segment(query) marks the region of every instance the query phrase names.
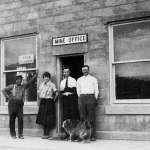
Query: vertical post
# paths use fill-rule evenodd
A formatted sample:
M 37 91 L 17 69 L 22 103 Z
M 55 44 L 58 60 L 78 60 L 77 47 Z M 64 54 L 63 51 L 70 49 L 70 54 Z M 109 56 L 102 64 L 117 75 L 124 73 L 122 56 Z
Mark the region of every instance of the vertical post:
M 58 96 L 58 100 L 56 108 L 57 106 L 56 110 L 57 118 L 57 131 L 60 136 L 61 132 L 61 106 L 60 99 Z M 60 86 L 61 71 L 61 65 L 60 58 L 58 57 L 56 57 L 57 69 L 56 68 L 57 72 L 56 74 L 57 78 L 57 83 L 58 91 Z

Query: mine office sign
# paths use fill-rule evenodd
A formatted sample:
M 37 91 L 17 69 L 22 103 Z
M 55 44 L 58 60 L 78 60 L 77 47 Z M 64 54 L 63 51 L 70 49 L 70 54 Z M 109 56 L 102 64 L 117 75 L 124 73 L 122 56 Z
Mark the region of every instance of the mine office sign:
M 88 38 L 87 34 L 80 34 L 78 35 L 66 36 L 53 38 L 52 40 L 52 44 L 53 46 L 64 45 L 72 44 L 83 43 L 87 43 L 88 39 Z

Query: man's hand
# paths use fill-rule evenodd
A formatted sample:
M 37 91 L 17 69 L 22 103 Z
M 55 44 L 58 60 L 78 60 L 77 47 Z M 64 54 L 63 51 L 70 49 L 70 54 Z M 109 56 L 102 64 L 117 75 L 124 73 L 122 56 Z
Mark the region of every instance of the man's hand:
M 6 97 L 8 100 L 9 101 L 13 99 L 13 96 L 11 95 L 7 95 Z
M 59 95 L 59 92 L 57 90 L 54 97 L 54 103 L 56 101 Z
M 9 95 L 6 95 L 4 96 L 8 99 L 10 96 Z
M 98 96 L 95 96 L 95 99 L 98 100 Z
M 73 94 L 70 92 L 67 92 L 63 93 L 63 95 L 67 96 Z
M 36 76 L 38 76 L 39 72 L 38 68 L 36 71 Z
M 62 95 L 68 96 L 69 94 L 67 92 Z

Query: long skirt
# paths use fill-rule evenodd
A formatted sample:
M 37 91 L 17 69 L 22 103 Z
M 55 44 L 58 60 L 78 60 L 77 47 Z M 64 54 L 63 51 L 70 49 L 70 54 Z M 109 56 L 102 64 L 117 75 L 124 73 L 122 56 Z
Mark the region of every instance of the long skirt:
M 55 125 L 56 120 L 55 109 L 55 101 L 54 103 L 53 99 L 41 99 L 41 100 L 38 113 L 36 121 L 36 123 L 44 126 L 48 126 L 49 128 L 53 128 Z

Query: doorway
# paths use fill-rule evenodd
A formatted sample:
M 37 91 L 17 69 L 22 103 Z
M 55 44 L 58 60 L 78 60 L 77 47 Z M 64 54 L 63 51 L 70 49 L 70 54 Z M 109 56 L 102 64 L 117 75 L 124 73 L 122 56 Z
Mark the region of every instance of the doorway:
M 60 58 L 61 66 L 61 70 L 62 68 L 61 72 L 63 72 L 63 68 L 68 67 L 70 68 L 71 74 L 70 76 L 76 79 L 76 80 L 80 77 L 82 76 L 82 67 L 84 64 L 84 56 L 82 55 L 78 55 L 76 56 L 72 56 L 62 57 Z
M 58 76 L 57 84 L 58 82 L 58 87 L 60 86 L 60 82 L 63 78 L 63 68 L 68 67 L 69 67 L 71 72 L 70 76 L 76 79 L 76 80 L 80 77 L 82 76 L 82 67 L 84 64 L 84 56 L 83 54 L 81 55 L 75 55 L 71 56 L 73 55 L 62 56 L 58 57 L 57 62 L 57 71 L 58 75 L 57 78 Z M 62 110 L 61 101 L 59 98 L 57 108 L 57 129 L 58 133 L 62 134 L 61 133 L 61 132 L 62 116 Z

